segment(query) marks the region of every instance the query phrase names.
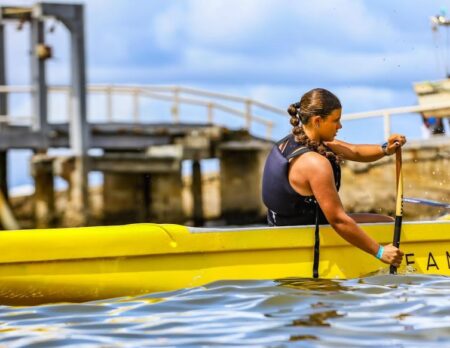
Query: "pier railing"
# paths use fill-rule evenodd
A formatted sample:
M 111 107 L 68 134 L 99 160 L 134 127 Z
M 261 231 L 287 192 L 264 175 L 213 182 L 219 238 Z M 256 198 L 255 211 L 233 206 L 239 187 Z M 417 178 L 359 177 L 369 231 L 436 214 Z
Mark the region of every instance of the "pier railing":
M 156 117 L 166 123 L 169 118 L 172 123 L 192 122 L 193 113 L 199 122 L 226 126 L 230 128 L 237 127 L 251 131 L 256 126 L 262 126 L 256 134 L 268 139 L 282 135 L 288 131 L 287 115 L 285 110 L 253 99 L 222 93 L 213 92 L 195 88 L 178 86 L 134 85 L 91 85 L 87 87 L 89 107 L 88 121 L 114 123 L 129 122 L 138 124 L 155 122 L 154 115 L 160 113 L 166 117 Z M 396 115 L 418 114 L 435 110 L 450 109 L 450 101 L 443 103 L 432 103 L 425 105 L 419 105 L 382 109 L 358 113 L 344 114 L 342 120 L 347 121 L 372 118 L 382 118 L 384 138 L 388 138 L 391 133 L 391 118 Z M 71 116 L 71 94 L 68 86 L 49 86 L 48 90 L 49 94 L 49 114 L 56 109 L 57 116 L 52 121 L 67 122 Z M 0 95 L 28 95 L 28 100 L 24 99 L 23 103 L 29 105 L 28 109 L 31 110 L 31 96 L 34 89 L 30 86 L 0 86 Z M 31 125 L 34 120 L 30 110 L 28 115 L 23 110 L 18 114 L 0 115 L 0 124 L 12 124 Z M 284 130 L 274 134 L 275 121 L 278 116 L 285 117 L 285 122 L 279 122 Z M 186 112 L 187 116 L 183 116 L 182 109 L 189 106 L 202 109 L 199 116 L 198 110 Z M 156 112 L 154 106 L 155 102 L 164 102 L 163 107 Z M 230 116 L 238 117 L 239 121 L 230 120 Z M 98 109 L 102 109 L 101 113 L 103 117 L 98 116 Z M 50 102 L 54 99 L 55 103 Z
M 149 115 L 151 106 L 148 101 L 161 101 L 166 103 L 166 108 L 169 112 L 170 118 L 172 123 L 189 122 L 191 117 L 182 117 L 181 110 L 185 105 L 203 108 L 203 114 L 200 118 L 203 123 L 230 125 L 229 116 L 234 116 L 241 119 L 240 128 L 251 130 L 254 125 L 262 125 L 265 131 L 263 137 L 270 139 L 273 135 L 274 123 L 270 117 L 275 114 L 286 116 L 286 112 L 281 109 L 253 99 L 222 93 L 211 92 L 200 89 L 177 86 L 162 86 L 140 85 L 127 86 L 121 85 L 91 85 L 87 87 L 89 107 L 94 105 L 97 110 L 103 103 L 102 119 L 95 115 L 96 122 L 104 122 L 113 123 L 117 122 L 146 123 L 153 122 Z M 71 116 L 71 94 L 68 86 L 48 86 L 49 111 L 52 108 L 50 99 L 57 99 L 56 103 L 58 111 L 57 122 L 67 122 Z M 0 124 L 18 124 L 31 125 L 33 121 L 33 116 L 24 114 L 14 115 L 0 115 Z M 15 94 L 28 94 L 30 99 L 23 101 L 31 105 L 31 96 L 34 89 L 30 86 L 0 86 L 0 94 L 10 95 Z M 121 115 L 118 117 L 116 109 L 120 100 Z M 88 121 L 92 121 L 93 112 L 89 110 Z M 256 113 L 262 111 L 270 116 L 263 117 Z M 127 111 L 123 111 L 125 104 Z
M 382 109 L 365 112 L 347 114 L 343 115 L 342 120 L 347 121 L 362 119 L 382 117 L 383 119 L 383 127 L 384 139 L 387 139 L 391 133 L 391 120 L 392 116 L 396 115 L 405 114 L 412 114 L 445 109 L 450 109 L 450 101 L 443 103 L 432 103 L 425 105 L 418 105 L 401 107 Z

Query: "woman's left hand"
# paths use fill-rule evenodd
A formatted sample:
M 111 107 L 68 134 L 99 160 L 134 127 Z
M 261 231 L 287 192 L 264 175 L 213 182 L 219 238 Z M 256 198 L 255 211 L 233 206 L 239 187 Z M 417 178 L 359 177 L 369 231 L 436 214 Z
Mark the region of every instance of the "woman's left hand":
M 403 146 L 406 142 L 406 138 L 404 135 L 396 134 L 392 134 L 389 138 L 387 142 L 388 144 L 386 150 L 386 152 L 390 155 L 394 154 L 399 147 Z

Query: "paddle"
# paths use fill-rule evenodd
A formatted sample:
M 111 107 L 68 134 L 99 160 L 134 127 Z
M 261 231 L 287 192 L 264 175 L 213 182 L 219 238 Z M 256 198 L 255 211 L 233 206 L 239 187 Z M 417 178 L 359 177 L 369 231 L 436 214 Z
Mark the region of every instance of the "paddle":
M 402 158 L 401 147 L 398 147 L 396 151 L 396 185 L 397 189 L 396 204 L 395 224 L 394 230 L 393 245 L 398 248 L 400 244 L 401 228 L 402 224 L 403 202 L 403 188 L 402 165 Z M 390 267 L 390 274 L 397 274 L 397 267 L 392 265 Z
M 440 202 L 432 200 L 418 198 L 408 197 L 404 197 L 403 200 L 404 203 L 408 203 L 415 204 L 425 205 L 439 208 L 450 209 L 450 204 L 448 203 Z

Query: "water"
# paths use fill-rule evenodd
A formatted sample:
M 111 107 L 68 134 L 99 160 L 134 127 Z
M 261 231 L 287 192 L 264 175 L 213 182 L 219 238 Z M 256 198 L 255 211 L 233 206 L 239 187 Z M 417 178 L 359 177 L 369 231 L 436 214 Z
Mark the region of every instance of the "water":
M 279 281 L 220 281 L 201 287 L 134 297 L 120 298 L 77 304 L 56 304 L 31 307 L 0 307 L 0 347 L 166 347 L 183 346 L 187 347 L 216 346 L 287 347 L 450 347 L 450 278 L 438 276 L 408 275 L 379 275 L 360 279 L 338 280 L 287 279 Z

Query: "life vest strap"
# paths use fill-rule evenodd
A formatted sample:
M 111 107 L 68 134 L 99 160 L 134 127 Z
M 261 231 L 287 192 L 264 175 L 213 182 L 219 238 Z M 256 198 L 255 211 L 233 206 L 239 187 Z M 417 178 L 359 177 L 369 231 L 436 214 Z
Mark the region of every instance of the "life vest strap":
M 315 238 L 314 249 L 313 270 L 313 278 L 318 278 L 319 276 L 319 272 L 318 270 L 319 266 L 320 246 L 319 224 L 319 205 L 316 201 L 316 206 L 315 227 Z

